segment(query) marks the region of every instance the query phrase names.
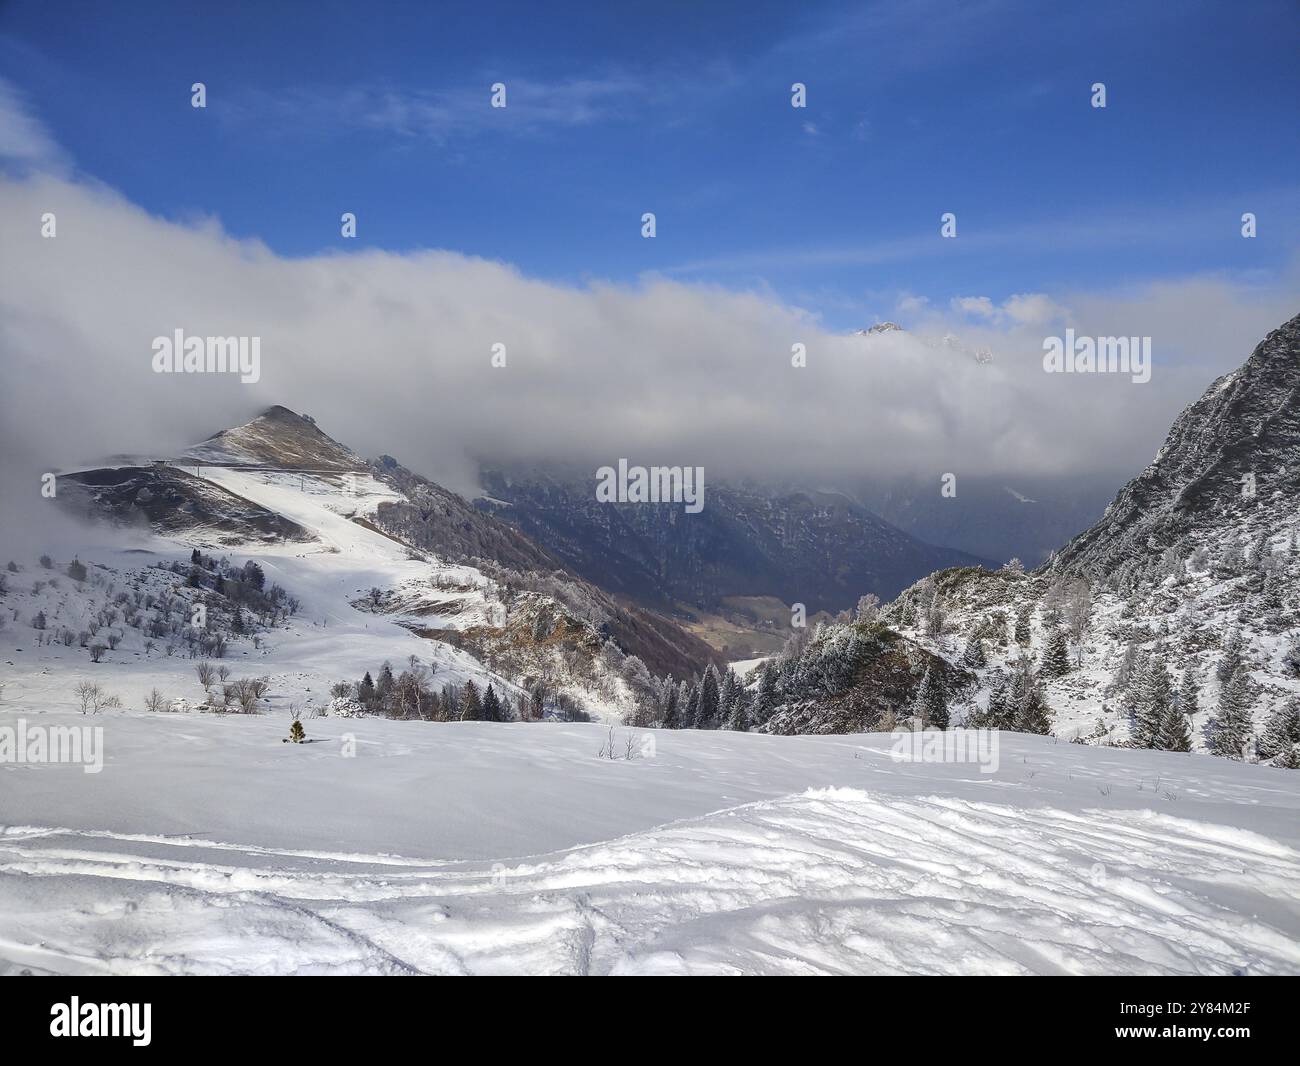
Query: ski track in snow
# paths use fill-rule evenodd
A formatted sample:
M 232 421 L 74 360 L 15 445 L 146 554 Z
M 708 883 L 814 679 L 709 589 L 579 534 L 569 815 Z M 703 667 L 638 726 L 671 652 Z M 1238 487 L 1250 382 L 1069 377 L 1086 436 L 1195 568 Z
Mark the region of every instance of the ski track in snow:
M 15 968 L 71 973 L 929 973 L 1294 973 L 1300 970 L 1300 853 L 1264 837 L 1142 810 L 1031 809 L 937 796 L 904 799 L 856 789 L 822 789 L 760 802 L 509 865 L 248 847 L 201 839 L 13 826 L 0 837 L 0 955 Z

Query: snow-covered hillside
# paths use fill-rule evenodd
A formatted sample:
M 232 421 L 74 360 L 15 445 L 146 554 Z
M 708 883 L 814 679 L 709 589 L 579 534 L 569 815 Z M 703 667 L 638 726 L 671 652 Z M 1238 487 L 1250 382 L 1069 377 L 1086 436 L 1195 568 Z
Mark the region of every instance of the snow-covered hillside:
M 433 685 L 493 684 L 499 696 L 519 699 L 521 680 L 546 681 L 553 697 L 563 693 L 592 716 L 621 718 L 633 706 L 628 686 L 616 670 L 606 670 L 598 637 L 580 664 L 561 662 L 559 649 L 545 649 L 523 662 L 512 658 L 508 677 L 472 653 L 509 622 L 512 609 L 497 582 L 473 567 L 442 562 L 378 531 L 368 520 L 381 504 L 401 499 L 399 492 L 363 472 L 305 474 L 296 472 L 204 466 L 189 475 L 262 513 L 278 515 L 303 532 L 304 540 L 269 543 L 260 537 L 232 546 L 228 535 L 210 537 L 203 523 L 190 523 L 182 537 L 164 538 L 92 526 L 79 561 L 88 568 L 85 580 L 74 580 L 65 572 L 71 560 L 18 560 L 5 575 L 0 653 L 7 706 L 18 709 L 76 706 L 75 686 L 85 680 L 128 707 L 141 708 L 156 689 L 166 701 L 204 702 L 204 688 L 195 677 L 196 658 L 226 669 L 233 681 L 251 675 L 269 680 L 263 709 L 294 705 L 309 714 L 329 705 L 331 686 L 341 681 L 356 682 L 388 661 L 398 670 L 415 655 Z M 192 546 L 221 542 L 223 555 L 238 565 L 252 562 L 296 601 L 296 609 L 260 632 L 254 624 L 238 635 L 225 631 L 221 653 L 152 630 L 157 598 L 187 620 L 192 604 L 211 600 L 185 582 Z M 531 595 L 533 611 L 542 603 L 556 619 L 567 615 L 561 605 Z M 90 648 L 115 638 L 93 663 Z M 213 621 L 203 620 L 197 631 L 213 633 Z M 68 645 L 56 637 L 65 631 L 74 638 Z
M 1017 734 L 1000 734 L 996 769 L 899 759 L 891 736 L 783 737 L 710 731 L 630 731 L 593 725 L 307 720 L 307 744 L 284 744 L 286 715 L 224 717 L 109 712 L 94 719 L 54 710 L 27 717 L 43 725 L 103 725 L 106 760 L 98 775 L 74 766 L 0 766 L 0 971 L 41 973 L 1082 973 L 1267 974 L 1300 972 L 1300 802 L 1290 772 L 1192 756 L 1088 747 Z

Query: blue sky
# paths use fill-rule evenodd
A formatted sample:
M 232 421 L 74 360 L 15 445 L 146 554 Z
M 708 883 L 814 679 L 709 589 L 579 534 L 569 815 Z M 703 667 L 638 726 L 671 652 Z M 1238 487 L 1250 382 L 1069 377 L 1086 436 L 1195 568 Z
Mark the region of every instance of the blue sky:
M 230 234 L 258 238 L 280 254 L 445 248 L 515 264 L 527 276 L 562 282 L 635 279 L 648 272 L 735 288 L 765 287 L 844 329 L 890 313 L 902 292 L 947 302 L 953 295 L 1113 289 L 1152 279 L 1205 273 L 1249 281 L 1284 274 L 1300 246 L 1300 18 L 1294 1 L 1038 4 L 978 0 L 962 3 L 513 5 L 509 4 L 50 4 L 18 1 L 0 8 L 0 69 L 83 175 L 102 181 L 151 212 L 177 220 L 213 215 Z M 337 218 L 346 209 L 359 215 L 358 241 L 340 239 Z M 1259 238 L 1240 239 L 1241 212 L 1259 214 Z M 957 213 L 958 240 L 939 238 L 939 215 Z M 505 111 L 488 107 L 492 82 L 508 85 Z M 190 107 L 191 82 L 206 82 L 208 109 Z M 657 213 L 658 237 L 640 238 L 641 212 Z M 807 83 L 808 108 L 790 107 L 792 82 Z M 1107 84 L 1107 109 L 1089 106 L 1092 82 Z

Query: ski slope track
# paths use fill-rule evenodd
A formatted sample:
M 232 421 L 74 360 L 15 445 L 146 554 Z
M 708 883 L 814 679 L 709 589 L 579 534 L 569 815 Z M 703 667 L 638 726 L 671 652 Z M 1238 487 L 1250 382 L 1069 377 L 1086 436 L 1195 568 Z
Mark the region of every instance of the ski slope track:
M 634 732 L 644 758 L 603 759 L 604 726 L 312 720 L 309 745 L 282 745 L 283 722 L 270 719 L 127 715 L 105 720 L 108 761 L 98 776 L 69 767 L 0 767 L 0 971 L 41 973 L 834 974 L 838 973 L 1273 974 L 1300 972 L 1300 844 L 1289 772 L 1185 755 L 1123 752 L 1003 733 L 998 772 L 898 760 L 887 735 L 779 737 L 711 732 Z M 348 734 L 359 748 L 356 758 L 339 757 Z

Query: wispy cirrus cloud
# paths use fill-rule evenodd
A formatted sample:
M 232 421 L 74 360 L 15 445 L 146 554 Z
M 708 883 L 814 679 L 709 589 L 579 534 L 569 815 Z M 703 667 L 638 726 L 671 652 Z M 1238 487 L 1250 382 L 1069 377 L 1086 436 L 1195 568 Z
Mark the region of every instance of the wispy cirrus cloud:
M 280 91 L 246 88 L 216 112 L 227 125 L 243 131 L 259 129 L 267 135 L 321 136 L 366 131 L 437 144 L 489 132 L 532 137 L 551 130 L 625 120 L 660 91 L 648 82 L 627 73 L 548 82 L 524 78 L 484 76 L 481 86 L 437 89 L 378 84 L 346 86 L 302 86 Z M 492 86 L 499 82 L 505 86 L 506 107 L 492 107 Z

